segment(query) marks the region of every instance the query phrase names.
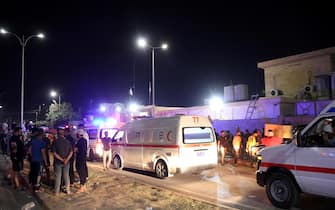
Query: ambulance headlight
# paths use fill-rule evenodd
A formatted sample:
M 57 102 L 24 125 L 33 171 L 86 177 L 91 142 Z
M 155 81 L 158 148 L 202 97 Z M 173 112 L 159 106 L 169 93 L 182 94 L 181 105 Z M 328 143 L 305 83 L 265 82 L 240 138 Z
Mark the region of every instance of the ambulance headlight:
M 96 144 L 96 149 L 95 147 L 96 153 L 97 155 L 101 157 L 103 154 L 103 147 L 102 142 L 101 144 L 100 142 Z

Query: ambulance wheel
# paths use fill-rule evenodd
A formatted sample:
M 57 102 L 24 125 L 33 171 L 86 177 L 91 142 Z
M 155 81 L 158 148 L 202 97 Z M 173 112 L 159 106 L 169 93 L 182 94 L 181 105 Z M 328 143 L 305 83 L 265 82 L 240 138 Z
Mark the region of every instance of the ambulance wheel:
M 162 179 L 168 177 L 168 169 L 166 164 L 163 160 L 159 160 L 156 164 L 155 169 L 155 173 L 158 178 Z
M 266 183 L 266 192 L 269 199 L 273 205 L 279 208 L 289 209 L 290 208 L 298 203 L 299 197 L 299 192 L 297 186 L 289 176 L 283 173 L 274 173 L 269 176 Z
M 113 167 L 116 169 L 121 169 L 122 167 L 121 160 L 119 156 L 117 154 L 115 157 L 114 155 L 113 162 Z

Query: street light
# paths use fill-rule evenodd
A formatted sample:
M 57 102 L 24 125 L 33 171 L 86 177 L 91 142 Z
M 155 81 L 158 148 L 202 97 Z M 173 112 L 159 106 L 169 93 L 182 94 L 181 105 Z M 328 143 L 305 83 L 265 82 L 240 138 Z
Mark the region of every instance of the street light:
M 21 65 L 22 63 L 21 70 L 21 112 L 20 116 L 21 126 L 23 126 L 24 122 L 23 123 L 24 107 L 24 64 L 25 48 L 29 40 L 33 38 L 38 38 L 42 39 L 45 37 L 44 34 L 40 33 L 39 34 L 31 35 L 26 38 L 25 37 L 23 34 L 21 38 L 19 36 L 14 33 L 8 31 L 3 28 L 1 28 L 0 31 L 0 33 L 5 35 L 8 34 L 15 36 L 19 42 L 22 48 L 22 52 Z
M 155 47 L 148 44 L 146 39 L 142 37 L 140 37 L 137 39 L 137 43 L 138 47 L 143 48 L 150 48 L 152 52 L 152 105 L 154 108 L 155 104 L 155 62 L 154 64 L 155 58 L 155 50 L 158 49 L 167 50 L 168 46 L 168 44 L 164 43 L 160 46 Z
M 58 96 L 58 105 L 60 110 L 61 99 L 60 94 L 59 95 L 56 91 L 52 90 L 51 92 L 50 90 L 50 95 L 52 98 L 56 98 L 54 97 Z

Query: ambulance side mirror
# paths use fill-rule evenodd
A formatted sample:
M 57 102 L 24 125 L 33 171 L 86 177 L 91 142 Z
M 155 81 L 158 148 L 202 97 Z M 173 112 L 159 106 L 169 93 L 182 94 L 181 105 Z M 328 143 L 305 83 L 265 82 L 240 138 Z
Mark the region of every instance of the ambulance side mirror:
M 300 146 L 302 146 L 302 139 L 303 137 L 301 135 L 301 131 L 297 131 L 297 136 L 296 137 L 297 141 L 297 145 Z

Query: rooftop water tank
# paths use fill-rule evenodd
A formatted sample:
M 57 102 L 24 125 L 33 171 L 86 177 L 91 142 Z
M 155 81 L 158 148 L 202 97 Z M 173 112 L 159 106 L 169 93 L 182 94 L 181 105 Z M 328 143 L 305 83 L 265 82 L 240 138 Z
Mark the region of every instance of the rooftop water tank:
M 225 86 L 224 89 L 224 101 L 227 102 L 233 102 L 234 100 L 234 86 L 232 85 L 230 86 Z
M 235 101 L 239 101 L 248 100 L 249 99 L 248 90 L 248 85 L 242 84 L 237 84 L 239 85 L 234 85 L 234 99 Z

